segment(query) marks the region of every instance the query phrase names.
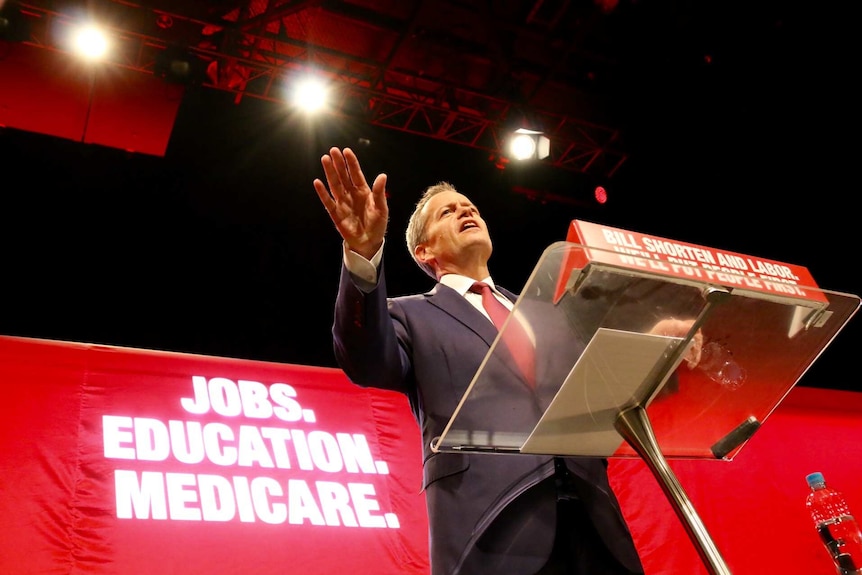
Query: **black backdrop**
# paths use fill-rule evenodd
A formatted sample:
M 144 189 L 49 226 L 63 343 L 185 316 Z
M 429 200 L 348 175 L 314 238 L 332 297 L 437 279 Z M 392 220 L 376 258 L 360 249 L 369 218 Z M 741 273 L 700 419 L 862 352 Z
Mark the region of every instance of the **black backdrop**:
M 382 170 L 389 174 L 391 219 L 387 260 L 389 286 L 394 294 L 428 289 L 430 282 L 414 265 L 404 249 L 403 230 L 420 189 L 439 180 L 449 180 L 476 202 L 490 226 L 496 247 L 490 266 L 497 282 L 518 291 L 546 245 L 565 238 L 568 222 L 575 218 L 808 267 L 822 288 L 858 294 L 862 289 L 856 268 L 855 146 L 852 141 L 857 106 L 842 62 L 855 62 L 854 52 L 839 50 L 847 41 L 826 16 L 816 30 L 791 29 L 782 44 L 742 45 L 733 67 L 696 70 L 685 75 L 634 73 L 609 101 L 622 128 L 629 158 L 611 180 L 558 170 L 497 169 L 483 151 L 336 118 L 309 120 L 293 115 L 276 103 L 246 98 L 237 106 L 232 95 L 203 87 L 186 93 L 165 158 L 148 157 L 0 127 L 0 254 L 4 266 L 0 333 L 325 366 L 334 366 L 329 335 L 340 253 L 340 241 L 314 193 L 310 181 L 322 175 L 318 158 L 332 145 L 355 147 L 369 179 Z M 852 376 L 860 335 L 856 317 L 800 382 L 810 386 L 859 389 Z M 534 201 L 512 191 L 515 186 L 539 189 L 578 200 L 572 203 Z M 606 184 L 611 198 L 603 208 L 589 202 L 593 185 Z

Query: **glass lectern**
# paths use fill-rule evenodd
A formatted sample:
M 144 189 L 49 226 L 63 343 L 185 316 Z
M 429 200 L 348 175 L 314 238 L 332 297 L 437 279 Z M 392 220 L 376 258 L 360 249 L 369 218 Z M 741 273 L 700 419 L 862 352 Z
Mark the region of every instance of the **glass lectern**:
M 667 458 L 732 460 L 859 308 L 858 296 L 808 288 L 803 291 L 779 282 L 774 285 L 699 271 L 677 263 L 675 276 L 649 270 L 654 262 L 638 262 L 639 255 L 626 255 L 627 266 L 612 265 L 596 248 L 560 241 L 547 248 L 534 269 L 512 312 L 441 436 L 431 445 L 435 451 L 472 451 L 503 455 L 532 454 L 643 458 L 659 482 L 710 572 L 728 574 L 728 568 L 667 462 Z M 497 386 L 500 370 L 517 369 L 503 340 L 513 321 L 525 323 L 535 343 L 536 386 Z M 685 322 L 683 332 L 665 329 L 668 320 Z

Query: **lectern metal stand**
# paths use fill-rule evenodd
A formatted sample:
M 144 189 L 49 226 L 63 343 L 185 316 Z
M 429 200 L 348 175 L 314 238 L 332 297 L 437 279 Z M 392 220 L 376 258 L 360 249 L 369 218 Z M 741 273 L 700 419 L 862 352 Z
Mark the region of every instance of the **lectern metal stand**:
M 660 450 L 645 410 L 638 406 L 621 412 L 617 421 L 617 429 L 624 438 L 639 454 L 659 481 L 663 490 L 690 537 L 696 545 L 700 557 L 711 573 L 717 575 L 730 575 L 731 572 L 683 488 L 664 457 Z
M 731 461 L 860 307 L 859 296 L 775 283 L 725 274 L 710 274 L 679 263 L 673 276 L 654 270 L 655 261 L 627 254 L 623 265 L 612 265 L 615 255 L 569 242 L 558 242 L 545 249 L 510 316 L 441 435 L 431 447 L 436 451 L 472 451 L 502 454 L 541 454 L 643 459 L 661 486 L 711 575 L 731 575 L 728 567 L 667 461 L 674 458 Z M 536 345 L 537 387 L 502 385 L 491 376 L 503 369 L 517 370 L 501 341 L 512 321 L 520 321 L 532 331 Z

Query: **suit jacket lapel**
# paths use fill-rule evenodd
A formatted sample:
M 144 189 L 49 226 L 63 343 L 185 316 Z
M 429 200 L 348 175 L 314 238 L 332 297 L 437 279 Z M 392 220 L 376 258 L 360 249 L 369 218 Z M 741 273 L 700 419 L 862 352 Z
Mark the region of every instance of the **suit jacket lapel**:
M 429 302 L 451 316 L 481 337 L 490 347 L 497 335 L 497 329 L 486 317 L 461 295 L 447 286 L 438 283 L 433 289 L 425 294 Z
M 499 333 L 494 324 L 461 295 L 451 288 L 438 283 L 433 289 L 425 294 L 429 302 L 451 316 L 481 337 L 490 348 Z M 502 352 L 495 352 L 496 356 L 523 382 L 525 386 L 529 386 L 511 355 L 504 346 Z M 514 302 L 518 299 L 510 292 L 506 290 L 499 290 Z
M 429 302 L 448 314 L 481 337 L 490 348 L 499 333 L 494 324 L 461 295 L 447 286 L 438 283 L 433 289 L 425 294 Z M 515 364 L 512 356 L 504 351 L 502 356 L 505 363 L 520 377 L 521 373 Z M 517 296 L 509 291 L 498 287 L 497 289 L 513 302 L 517 302 Z

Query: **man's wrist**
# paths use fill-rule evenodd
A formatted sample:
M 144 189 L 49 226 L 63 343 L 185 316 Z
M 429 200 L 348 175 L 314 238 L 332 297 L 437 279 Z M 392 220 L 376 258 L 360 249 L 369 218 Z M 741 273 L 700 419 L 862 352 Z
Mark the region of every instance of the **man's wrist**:
M 372 256 L 371 258 L 367 258 L 361 254 L 351 249 L 345 241 L 343 244 L 343 258 L 344 264 L 348 271 L 357 279 L 361 280 L 363 288 L 373 288 L 376 284 L 378 280 L 378 270 L 382 259 L 383 243 L 379 248 Z

